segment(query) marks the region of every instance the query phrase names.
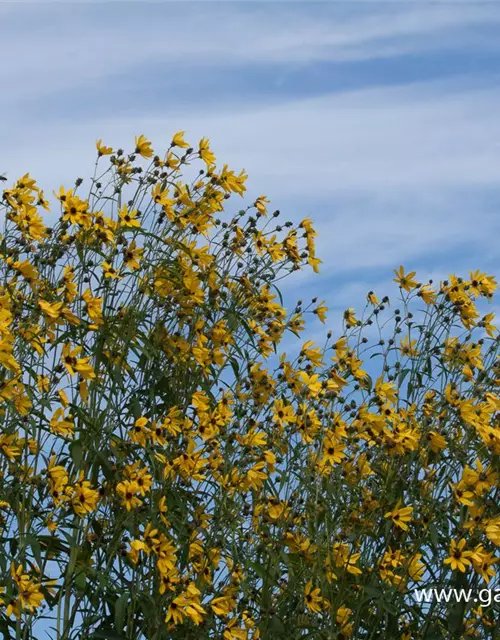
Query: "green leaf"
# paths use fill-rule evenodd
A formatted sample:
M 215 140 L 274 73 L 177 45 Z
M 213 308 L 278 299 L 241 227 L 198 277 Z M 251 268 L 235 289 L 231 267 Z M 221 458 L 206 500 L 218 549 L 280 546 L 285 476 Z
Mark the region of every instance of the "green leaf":
M 369 596 L 372 598 L 380 598 L 382 594 L 381 590 L 378 588 L 370 586 L 364 586 L 364 592 Z
M 434 524 L 430 522 L 429 527 L 429 532 L 431 540 L 435 547 L 438 548 L 439 546 L 439 540 L 437 531 Z
M 76 470 L 80 470 L 83 456 L 83 452 L 81 440 L 74 440 L 69 447 L 71 456 Z
M 401 387 L 403 383 L 404 380 L 410 371 L 409 367 L 405 369 L 401 370 L 398 377 L 398 386 Z
M 383 598 L 380 598 L 378 602 L 379 606 L 392 615 L 397 615 L 397 611 L 394 605 L 393 604 L 382 597 Z
M 240 375 L 238 361 L 237 362 L 236 358 L 231 358 L 230 362 L 236 379 L 239 380 Z
M 84 593 L 86 585 L 86 575 L 84 571 L 80 571 L 76 574 L 75 579 L 75 585 L 78 591 L 82 594 Z
M 127 608 L 129 596 L 127 593 L 124 593 L 116 600 L 114 610 L 114 616 L 116 628 L 120 631 L 123 630 Z
M 267 581 L 271 580 L 269 572 L 265 567 L 260 564 L 256 562 L 252 562 L 248 564 L 255 572 L 259 577 L 265 581 Z
M 429 356 L 426 361 L 426 373 L 429 378 L 432 378 L 432 364 L 431 359 Z
M 95 459 L 97 463 L 101 469 L 104 475 L 108 481 L 112 480 L 114 475 L 112 469 L 109 459 L 106 455 L 101 452 L 98 452 Z
M 12 556 L 15 556 L 16 555 L 19 544 L 19 540 L 17 538 L 13 538 L 9 540 L 10 552 Z
M 153 600 L 150 596 L 142 595 L 141 594 L 139 603 L 142 610 L 146 619 L 151 623 L 155 624 L 157 621 L 157 608 Z
M 279 618 L 275 617 L 274 617 L 270 620 L 269 626 L 270 630 L 274 633 L 277 634 L 284 634 L 285 632 L 285 628 L 283 624 Z
M 42 550 L 50 553 L 56 555 L 60 555 L 60 553 L 64 553 L 69 554 L 70 549 L 60 539 L 56 537 L 51 535 L 39 534 L 37 537 L 39 543 Z
M 43 566 L 42 565 L 42 559 L 40 542 L 36 536 L 29 534 L 25 537 L 26 542 L 31 548 L 34 557 L 39 567 Z
M 92 523 L 92 529 L 93 527 L 95 533 L 100 537 L 102 536 L 103 532 L 103 528 L 101 524 L 98 520 L 93 520 Z

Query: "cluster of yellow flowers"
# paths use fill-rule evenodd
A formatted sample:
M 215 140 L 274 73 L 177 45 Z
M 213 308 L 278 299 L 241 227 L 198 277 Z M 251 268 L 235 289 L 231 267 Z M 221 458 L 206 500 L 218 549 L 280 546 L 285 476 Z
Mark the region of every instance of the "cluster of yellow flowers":
M 424 638 L 458 631 L 483 639 L 495 631 L 494 615 L 478 608 L 450 618 L 443 614 L 444 602 L 425 617 L 408 594 L 419 582 L 460 579 L 495 584 L 500 540 L 500 512 L 496 505 L 500 446 L 499 345 L 492 312 L 481 316 L 482 299 L 492 299 L 496 278 L 476 271 L 466 280 L 453 276 L 438 285 L 418 282 L 415 272 L 395 271 L 401 310 L 369 291 L 362 317 L 347 308 L 337 339 L 329 332 L 323 346 L 306 339 L 294 357 L 278 349 L 285 335 L 303 333 L 306 317 L 326 323 L 327 305 L 317 299 L 285 309 L 276 282 L 306 265 L 318 270 L 311 220 L 280 223 L 280 211 L 269 212 L 265 195 L 231 217 L 223 213 L 230 195 L 244 195 L 246 174 L 218 168 L 207 138 L 192 148 L 179 131 L 161 158 L 142 134 L 129 154 L 97 142 L 97 169 L 84 194 L 82 180 L 53 194 L 61 215 L 52 227 L 46 226 L 39 211 L 50 205 L 29 173 L 4 191 L 5 231 L 0 241 L 0 467 L 1 585 L 0 623 L 19 637 L 34 637 L 41 614 L 54 617 L 55 638 L 98 637 L 248 640 L 262 638 Z

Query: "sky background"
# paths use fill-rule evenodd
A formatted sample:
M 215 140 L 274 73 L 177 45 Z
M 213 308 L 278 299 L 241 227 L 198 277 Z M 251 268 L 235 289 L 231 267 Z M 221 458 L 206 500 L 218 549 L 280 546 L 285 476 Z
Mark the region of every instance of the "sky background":
M 312 218 L 319 232 L 317 255 L 323 260 L 320 276 L 308 273 L 288 284 L 286 294 L 291 306 L 297 297 L 325 299 L 332 311 L 328 326 L 338 333 L 341 313 L 346 307 L 363 307 L 367 290 L 374 289 L 380 296 L 393 292 L 392 270 L 402 264 L 426 278 L 444 279 L 451 271 L 462 275 L 475 268 L 498 274 L 500 135 L 500 42 L 498 38 L 500 3 L 458 2 L 441 3 L 396 2 L 182 2 L 0 3 L 2 86 L 0 94 L 0 173 L 6 171 L 10 182 L 29 170 L 47 192 L 92 173 L 97 137 L 114 147 L 131 148 L 134 136 L 144 132 L 158 150 L 165 150 L 174 132 L 183 128 L 190 143 L 209 136 L 219 162 L 249 172 L 247 203 L 265 192 L 286 219 Z M 229 216 L 242 206 L 235 198 L 227 211 Z

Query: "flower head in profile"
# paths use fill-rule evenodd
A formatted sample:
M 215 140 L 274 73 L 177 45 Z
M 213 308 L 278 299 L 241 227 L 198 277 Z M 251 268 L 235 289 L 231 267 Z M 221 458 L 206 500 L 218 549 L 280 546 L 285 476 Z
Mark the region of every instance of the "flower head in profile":
M 153 150 L 150 142 L 145 136 L 141 134 L 141 135 L 135 138 L 135 152 L 145 158 L 149 158 L 153 156 Z
M 105 146 L 102 142 L 102 139 L 98 139 L 96 142 L 96 148 L 99 156 L 109 155 L 113 153 L 113 149 L 110 147 Z

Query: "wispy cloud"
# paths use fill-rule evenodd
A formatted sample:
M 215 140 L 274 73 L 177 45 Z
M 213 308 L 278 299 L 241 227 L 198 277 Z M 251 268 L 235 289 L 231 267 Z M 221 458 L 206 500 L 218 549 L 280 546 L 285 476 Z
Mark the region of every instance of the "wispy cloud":
M 463 38 L 479 47 L 495 47 L 493 27 L 500 21 L 500 13 L 494 4 L 482 3 L 466 4 L 456 3 L 431 5 L 407 4 L 400 7 L 391 3 L 356 5 L 349 10 L 342 3 L 274 4 L 246 3 L 242 5 L 226 3 L 165 3 L 105 3 L 87 6 L 76 3 L 1 4 L 0 11 L 4 26 L 0 48 L 4 58 L 3 79 L 10 90 L 2 94 L 2 101 L 15 101 L 25 96 L 68 91 L 78 86 L 87 87 L 98 79 L 126 75 L 137 68 L 148 74 L 147 64 L 167 63 L 166 73 L 173 69 L 181 73 L 187 69 L 248 64 L 307 64 L 322 61 L 370 60 L 457 46 L 457 38 Z M 478 33 L 474 28 L 483 25 L 483 30 Z
M 496 261 L 498 226 L 499 109 L 500 99 L 495 65 L 485 62 L 481 74 L 468 75 L 462 62 L 487 53 L 500 60 L 500 47 L 494 37 L 500 20 L 500 9 L 496 3 L 385 4 L 307 3 L 233 3 L 110 3 L 97 4 L 0 5 L 4 29 L 0 53 L 7 62 L 3 72 L 5 90 L 0 97 L 4 163 L 11 177 L 29 170 L 48 188 L 88 175 L 94 159 L 93 141 L 100 136 L 110 144 L 123 146 L 143 131 L 159 148 L 167 146 L 173 131 L 186 128 L 191 142 L 208 134 L 220 160 L 248 171 L 251 198 L 265 191 L 288 218 L 313 217 L 319 230 L 318 251 L 324 262 L 324 278 L 313 282 L 328 297 L 336 295 L 339 281 L 344 287 L 358 282 L 349 295 L 369 289 L 402 261 L 440 272 L 476 266 L 485 268 Z M 348 89 L 331 77 L 343 80 L 357 69 Z M 380 61 L 375 78 L 370 77 L 370 63 Z M 409 74 L 419 60 L 418 82 Z M 318 78 L 313 93 L 308 77 Z
M 41 151 L 41 157 L 28 159 L 46 167 L 46 172 L 55 166 L 46 159 L 55 160 L 61 153 L 74 156 L 73 144 L 81 151 L 86 147 L 94 154 L 92 143 L 95 136 L 103 136 L 113 143 L 130 139 L 133 132 L 142 131 L 153 137 L 159 146 L 168 145 L 172 131 L 181 126 L 187 129 L 191 138 L 210 134 L 222 157 L 250 169 L 259 182 L 281 193 L 317 195 L 319 189 L 325 197 L 335 192 L 348 190 L 386 192 L 390 189 L 490 185 L 497 182 L 500 144 L 493 142 L 499 138 L 500 124 L 497 115 L 500 104 L 500 90 L 463 86 L 455 82 L 447 86 L 443 83 L 423 83 L 406 87 L 361 90 L 255 108 L 240 106 L 238 110 L 224 107 L 180 113 L 173 104 L 167 105 L 162 116 L 145 112 L 135 116 L 117 115 L 92 119 L 62 120 L 47 128 L 42 120 L 26 123 L 23 129 L 6 131 L 9 154 L 16 164 L 24 157 L 27 144 Z M 74 168 L 79 169 L 76 156 Z

